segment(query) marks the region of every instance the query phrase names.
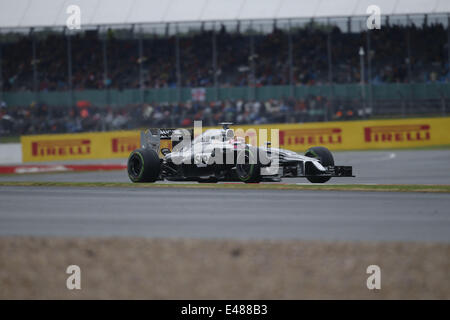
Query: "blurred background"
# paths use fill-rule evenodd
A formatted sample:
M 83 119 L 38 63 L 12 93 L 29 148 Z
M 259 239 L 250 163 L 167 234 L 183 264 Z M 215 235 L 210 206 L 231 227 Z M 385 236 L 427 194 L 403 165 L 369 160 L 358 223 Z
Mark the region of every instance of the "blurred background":
M 450 36 L 449 21 L 450 3 L 445 0 L 415 1 L 291 0 L 274 0 L 190 1 L 189 7 L 180 0 L 163 2 L 134 0 L 126 1 L 48 1 L 17 0 L 13 3 L 0 1 L 0 135 L 4 137 L 26 134 L 100 131 L 146 127 L 170 127 L 191 126 L 194 120 L 203 120 L 206 126 L 228 121 L 240 124 L 295 123 L 337 120 L 368 119 L 446 115 L 450 97 Z M 373 4 L 379 6 L 381 13 L 381 29 L 367 30 L 367 7 Z M 69 16 L 65 9 L 75 3 L 81 10 L 81 29 L 71 30 L 65 25 Z
M 449 299 L 450 231 L 450 170 L 450 0 L 0 0 L 0 299 L 91 299 L 95 298 L 142 299 L 336 299 Z M 281 147 L 301 153 L 313 146 L 322 145 L 333 151 L 337 165 L 353 166 L 354 179 L 335 179 L 322 190 L 309 190 L 302 178 L 280 182 L 269 182 L 256 191 L 241 185 L 209 184 L 199 188 L 163 180 L 150 189 L 131 188 L 126 167 L 129 154 L 141 145 L 139 128 L 190 127 L 195 120 L 202 120 L 205 127 L 224 121 L 236 123 L 236 127 L 278 129 Z M 82 267 L 82 291 L 67 291 L 65 269 L 74 263 Z M 382 291 L 367 290 L 367 266 L 375 264 L 383 269 Z M 379 10 L 380 29 L 371 29 L 378 20 L 374 4 Z

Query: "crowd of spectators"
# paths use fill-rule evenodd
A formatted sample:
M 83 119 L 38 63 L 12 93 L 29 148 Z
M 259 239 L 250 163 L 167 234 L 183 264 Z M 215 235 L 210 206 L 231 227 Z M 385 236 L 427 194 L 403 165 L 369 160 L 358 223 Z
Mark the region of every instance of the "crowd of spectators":
M 217 69 L 213 69 L 213 31 L 205 31 L 169 36 L 144 35 L 142 42 L 143 56 L 139 56 L 139 44 L 136 35 L 111 30 L 104 34 L 93 31 L 80 32 L 70 37 L 72 64 L 72 86 L 74 90 L 139 88 L 139 74 L 142 69 L 144 88 L 212 87 L 217 79 L 219 87 L 289 85 L 291 70 L 295 86 L 308 86 L 328 84 L 330 79 L 329 68 L 331 59 L 333 84 L 356 83 L 360 81 L 360 59 L 358 52 L 360 47 L 367 49 L 366 32 L 344 32 L 337 27 L 330 29 L 316 26 L 291 29 L 292 51 L 292 71 L 289 56 L 289 36 L 286 30 L 275 27 L 271 33 L 257 33 L 252 35 L 223 27 L 215 33 L 217 53 Z M 0 100 L 0 135 L 100 131 L 146 127 L 190 127 L 195 120 L 202 120 L 204 125 L 214 125 L 223 121 L 245 124 L 321 121 L 359 118 L 370 114 L 371 110 L 361 110 L 361 101 L 341 103 L 335 99 L 332 106 L 326 97 L 309 95 L 303 99 L 289 99 L 259 101 L 229 100 L 205 102 L 161 103 L 125 105 L 118 107 L 85 106 L 59 107 L 33 103 L 29 106 L 8 106 Z M 382 30 L 371 30 L 370 50 L 365 53 L 365 59 L 371 57 L 371 83 L 446 82 L 450 81 L 447 30 L 440 24 L 425 24 L 421 26 L 384 25 Z M 34 49 L 37 59 L 33 59 L 33 36 L 25 35 L 0 39 L 2 91 L 64 91 L 68 89 L 68 37 L 60 33 L 48 32 L 35 35 Z M 179 42 L 180 73 L 177 77 L 175 46 Z M 104 73 L 104 54 L 107 58 L 107 74 Z M 330 43 L 331 55 L 327 52 Z
M 0 135 L 14 135 L 48 133 L 71 133 L 91 131 L 123 130 L 130 129 L 156 127 L 191 127 L 194 120 L 202 120 L 204 126 L 216 125 L 221 122 L 231 122 L 241 124 L 290 123 L 297 122 L 320 121 L 334 119 L 354 119 L 361 116 L 358 111 L 351 108 L 332 110 L 329 102 L 326 98 L 319 96 L 309 96 L 308 98 L 299 100 L 288 99 L 284 100 L 248 101 L 239 100 L 235 101 L 226 101 L 173 104 L 157 104 L 129 105 L 118 108 L 109 108 L 92 106 L 67 108 L 63 107 L 49 107 L 45 105 L 34 104 L 28 107 L 12 107 L 2 103 L 0 107 Z
M 120 36 L 112 31 L 100 36 L 97 31 L 80 32 L 71 37 L 73 86 L 74 90 L 113 88 L 118 89 L 139 87 L 139 70 L 142 63 L 144 88 L 174 87 L 178 84 L 183 87 L 213 87 L 215 75 L 220 87 L 253 85 L 257 86 L 289 84 L 290 78 L 288 35 L 287 30 L 275 28 L 270 34 L 253 34 L 254 52 L 252 56 L 250 46 L 250 35 L 223 28 L 216 32 L 217 68 L 213 70 L 212 31 L 204 31 L 179 36 L 180 52 L 180 78 L 178 83 L 176 68 L 175 36 L 145 36 L 143 40 L 143 56 L 139 58 L 138 41 L 134 35 Z M 384 25 L 382 30 L 371 30 L 371 51 L 366 53 L 371 56 L 371 79 L 374 83 L 413 82 L 447 82 L 450 78 L 448 61 L 447 30 L 440 24 L 418 26 Z M 38 90 L 51 91 L 68 89 L 68 67 L 67 38 L 61 33 L 50 33 L 44 36 L 36 35 L 35 50 L 37 59 L 33 60 L 32 39 L 29 35 L 22 36 L 16 41 L 2 42 L 2 59 L 3 91 L 32 90 L 35 76 Z M 296 85 L 311 85 L 328 83 L 328 31 L 323 28 L 304 27 L 292 30 L 293 58 L 293 80 Z M 336 27 L 330 31 L 333 83 L 355 83 L 360 81 L 360 64 L 358 51 L 361 46 L 367 48 L 365 31 L 357 33 L 345 32 Z M 106 77 L 104 73 L 103 44 L 105 44 L 108 70 Z M 434 45 L 428 45 L 431 38 Z M 254 79 L 250 76 L 254 69 Z

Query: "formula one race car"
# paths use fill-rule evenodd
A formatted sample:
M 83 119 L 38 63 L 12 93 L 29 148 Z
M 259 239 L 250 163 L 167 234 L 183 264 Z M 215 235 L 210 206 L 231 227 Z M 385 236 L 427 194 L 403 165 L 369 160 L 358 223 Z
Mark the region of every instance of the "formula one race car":
M 235 135 L 234 130 L 229 128 L 230 123 L 223 123 L 223 129 L 209 129 L 193 138 L 193 129 L 151 129 L 141 133 L 141 148 L 135 150 L 130 154 L 127 165 L 129 178 L 133 182 L 154 182 L 158 180 L 181 181 L 193 181 L 214 183 L 220 181 L 239 181 L 247 183 L 258 183 L 262 181 L 279 181 L 283 178 L 294 177 L 303 177 L 314 183 L 325 183 L 332 177 L 352 177 L 352 166 L 335 166 L 333 157 L 330 151 L 324 147 L 312 147 L 303 155 L 288 150 L 277 148 L 272 148 L 270 142 L 263 146 L 257 147 L 245 142 L 245 137 Z

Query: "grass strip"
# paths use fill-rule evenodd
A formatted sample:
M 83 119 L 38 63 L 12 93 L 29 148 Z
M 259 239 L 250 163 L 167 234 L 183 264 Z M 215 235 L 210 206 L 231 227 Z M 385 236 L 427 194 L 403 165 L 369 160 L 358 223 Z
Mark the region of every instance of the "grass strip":
M 343 185 L 329 184 L 317 185 L 313 184 L 309 185 L 283 184 L 253 184 L 235 183 L 213 184 L 205 184 L 191 183 L 187 184 L 181 183 L 144 183 L 110 182 L 45 182 L 39 181 L 9 182 L 0 182 L 0 186 L 31 187 L 108 187 L 133 188 L 172 188 L 195 189 L 219 189 L 274 190 L 300 190 L 335 191 L 360 191 L 383 192 L 416 192 L 439 193 L 450 193 L 450 185 L 397 185 L 393 184 L 385 185 L 379 185 L 353 184 Z

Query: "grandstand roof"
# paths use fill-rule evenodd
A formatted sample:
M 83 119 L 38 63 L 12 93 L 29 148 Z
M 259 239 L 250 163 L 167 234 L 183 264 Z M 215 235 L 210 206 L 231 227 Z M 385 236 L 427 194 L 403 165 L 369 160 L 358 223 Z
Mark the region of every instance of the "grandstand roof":
M 240 20 L 338 17 L 365 16 L 368 5 L 376 4 L 380 7 L 382 15 L 402 15 L 450 13 L 450 0 L 444 0 L 163 0 L 13 0 L 0 0 L 0 28 L 43 27 L 58 27 L 65 26 L 68 15 L 65 11 L 69 5 L 78 5 L 81 9 L 81 25 L 137 24 L 144 23 L 188 22 Z

